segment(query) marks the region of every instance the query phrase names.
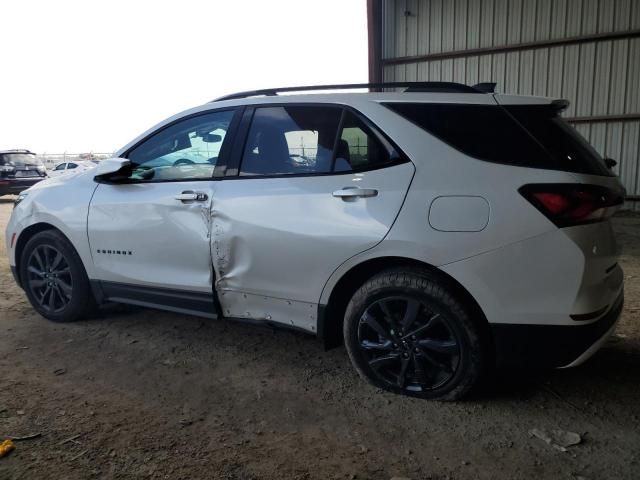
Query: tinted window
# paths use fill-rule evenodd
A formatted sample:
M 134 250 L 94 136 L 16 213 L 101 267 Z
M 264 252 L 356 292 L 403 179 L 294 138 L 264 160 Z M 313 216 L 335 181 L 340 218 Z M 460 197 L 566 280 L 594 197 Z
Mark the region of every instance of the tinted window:
M 63 163 L 56 166 L 55 170 L 58 171 L 64 170 L 66 166 L 66 163 Z
M 38 166 L 43 165 L 42 162 L 36 155 L 27 153 L 7 153 L 0 156 L 0 164 L 5 165 L 12 165 L 16 167 L 31 166 Z
M 520 127 L 501 106 L 445 104 L 394 104 L 387 106 L 460 151 L 475 158 L 495 162 L 527 166 L 540 166 L 549 164 L 548 155 L 537 142 Z
M 559 116 L 558 111 L 554 106 L 542 105 L 531 106 L 525 105 L 505 106 L 505 108 L 545 149 L 553 159 L 554 163 L 561 169 L 573 172 L 600 175 L 616 175 L 607 168 L 602 157 L 596 151 L 577 131 Z
M 235 111 L 227 110 L 200 115 L 181 121 L 162 130 L 131 150 L 128 157 L 132 164 L 132 173 L 129 179 L 137 181 L 157 181 L 203 179 L 212 177 L 214 168 Z
M 330 172 L 333 158 L 333 150 L 341 113 L 340 108 L 325 107 L 288 106 L 290 107 L 262 107 L 255 110 L 243 154 L 240 175 L 245 176 L 321 173 Z
M 581 138 L 577 132 L 560 118 L 556 107 L 547 105 L 543 108 L 529 105 L 505 107 L 494 105 L 425 104 L 389 103 L 388 107 L 465 154 L 482 160 L 513 165 L 603 175 L 611 175 L 593 149 Z
M 359 170 L 373 168 L 390 162 L 400 157 L 389 145 L 385 145 L 382 139 L 377 137 L 357 116 L 346 110 L 341 132 L 336 151 L 336 157 L 334 171 L 344 171 Z
M 74 163 L 69 163 L 67 167 L 67 169 L 72 169 L 77 168 L 78 165 Z

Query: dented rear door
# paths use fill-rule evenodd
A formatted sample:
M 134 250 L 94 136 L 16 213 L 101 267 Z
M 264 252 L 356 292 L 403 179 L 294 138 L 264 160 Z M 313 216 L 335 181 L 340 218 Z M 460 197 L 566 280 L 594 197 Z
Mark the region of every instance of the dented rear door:
M 399 212 L 414 173 L 413 163 L 397 161 L 386 167 L 356 172 L 339 172 L 341 159 L 337 158 L 334 173 L 299 175 L 243 175 L 235 175 L 218 182 L 212 204 L 212 249 L 218 297 L 224 316 L 256 319 L 283 323 L 311 331 L 315 331 L 317 307 L 323 286 L 333 271 L 347 259 L 378 244 L 386 235 Z M 259 155 L 260 148 L 267 149 L 264 145 L 256 147 L 251 144 L 251 134 L 247 134 L 244 162 L 249 154 Z M 321 161 L 319 152 L 316 158 L 305 159 L 310 169 Z M 293 162 L 301 162 L 296 154 L 292 154 Z M 276 155 L 278 150 L 271 145 L 271 155 Z M 287 140 L 291 149 L 291 137 L 287 131 Z

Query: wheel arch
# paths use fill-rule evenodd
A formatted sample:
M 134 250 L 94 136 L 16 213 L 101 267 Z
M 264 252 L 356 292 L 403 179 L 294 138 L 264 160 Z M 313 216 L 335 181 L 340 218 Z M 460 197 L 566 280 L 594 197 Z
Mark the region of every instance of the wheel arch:
M 18 272 L 17 281 L 20 283 L 20 287 L 23 288 L 22 281 L 19 274 L 21 266 L 22 254 L 26 245 L 30 239 L 37 234 L 44 231 L 53 230 L 57 232 L 61 235 L 73 246 L 72 242 L 69 239 L 62 231 L 50 223 L 44 222 L 38 222 L 27 227 L 21 231 L 16 241 L 15 254 L 15 261 L 16 271 Z
M 445 272 L 430 264 L 411 258 L 387 256 L 366 260 L 350 268 L 334 285 L 329 295 L 326 304 L 320 304 L 318 308 L 318 336 L 322 341 L 326 350 L 340 346 L 343 342 L 342 329 L 346 307 L 349 301 L 358 288 L 371 277 L 385 270 L 393 268 L 415 268 L 429 272 L 440 278 L 447 289 L 464 303 L 465 307 L 469 309 L 472 318 L 476 319 L 486 340 L 485 344 L 490 351 L 492 343 L 489 323 L 481 307 L 467 289 L 454 278 Z

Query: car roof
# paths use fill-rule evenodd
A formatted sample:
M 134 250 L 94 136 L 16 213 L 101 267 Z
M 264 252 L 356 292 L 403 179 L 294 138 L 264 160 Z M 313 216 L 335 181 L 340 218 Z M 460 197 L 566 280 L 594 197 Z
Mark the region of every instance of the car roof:
M 119 156 L 138 142 L 159 128 L 189 115 L 204 113 L 211 110 L 229 108 L 248 105 L 260 105 L 298 103 L 315 104 L 331 104 L 357 107 L 365 102 L 383 103 L 396 102 L 425 103 L 451 103 L 485 105 L 508 104 L 549 104 L 559 100 L 547 97 L 523 96 L 498 94 L 475 87 L 449 82 L 392 82 L 390 83 L 335 85 L 307 86 L 257 90 L 232 94 L 178 113 L 162 121 L 141 134 L 116 152 L 115 156 Z M 379 89 L 386 88 L 405 88 L 405 91 L 355 92 L 350 90 L 367 88 Z M 496 84 L 491 84 L 492 90 Z M 328 94 L 326 90 L 333 91 Z M 338 91 L 343 89 L 348 91 Z

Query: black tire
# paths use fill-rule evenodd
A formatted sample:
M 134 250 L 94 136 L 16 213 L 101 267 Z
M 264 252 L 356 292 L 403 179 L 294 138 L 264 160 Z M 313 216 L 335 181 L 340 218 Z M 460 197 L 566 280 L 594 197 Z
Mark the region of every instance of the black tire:
M 442 279 L 431 272 L 407 268 L 385 271 L 371 278 L 358 289 L 347 306 L 344 322 L 344 340 L 350 359 L 360 375 L 374 385 L 385 390 L 421 398 L 448 401 L 458 400 L 465 396 L 479 381 L 485 366 L 485 350 L 482 344 L 479 326 L 471 317 L 463 304 L 444 288 Z
M 21 283 L 31 304 L 38 313 L 47 319 L 57 322 L 68 322 L 77 320 L 86 316 L 95 308 L 95 302 L 86 272 L 81 260 L 75 249 L 63 235 L 55 230 L 47 230 L 35 234 L 26 244 L 21 254 L 20 267 L 20 275 Z

